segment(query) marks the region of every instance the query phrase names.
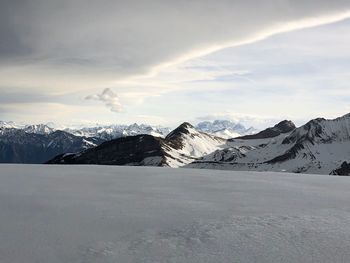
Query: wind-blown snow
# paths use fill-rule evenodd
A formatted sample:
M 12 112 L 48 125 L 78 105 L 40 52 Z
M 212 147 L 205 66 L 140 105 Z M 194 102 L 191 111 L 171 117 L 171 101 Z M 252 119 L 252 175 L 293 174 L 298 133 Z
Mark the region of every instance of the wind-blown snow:
M 0 263 L 24 262 L 28 263 L 41 262 L 86 262 L 163 262 L 269 262 L 350 262 L 350 181 L 348 177 L 224 171 L 135 167 L 12 165 L 0 165 Z

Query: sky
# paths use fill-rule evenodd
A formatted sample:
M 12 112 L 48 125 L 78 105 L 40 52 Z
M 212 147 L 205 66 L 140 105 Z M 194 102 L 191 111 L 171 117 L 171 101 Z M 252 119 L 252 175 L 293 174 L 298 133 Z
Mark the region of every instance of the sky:
M 69 125 L 77 125 L 145 123 L 174 127 L 185 120 L 194 123 L 204 120 L 227 119 L 241 122 L 247 126 L 263 128 L 283 119 L 292 119 L 298 126 L 315 117 L 334 118 L 350 112 L 350 33 L 350 1 L 309 0 L 232 0 L 228 1 L 192 0 L 181 1 L 159 0 L 146 1 L 34 0 L 30 1 L 12 0 L 1 0 L 0 6 L 0 119 L 29 123 L 54 122 Z

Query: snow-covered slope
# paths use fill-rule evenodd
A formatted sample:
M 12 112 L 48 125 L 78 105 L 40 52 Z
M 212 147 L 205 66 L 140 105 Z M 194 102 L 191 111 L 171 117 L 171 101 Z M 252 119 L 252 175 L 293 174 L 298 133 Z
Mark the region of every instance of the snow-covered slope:
M 252 127 L 248 128 L 248 129 L 243 126 L 242 124 L 233 122 L 228 120 L 216 120 L 214 121 L 204 121 L 199 123 L 195 126 L 196 130 L 217 136 L 226 139 L 238 137 L 240 136 L 253 134 L 257 132 L 257 130 Z
M 196 159 L 208 154 L 218 149 L 226 143 L 225 139 L 221 138 L 201 132 L 197 131 L 191 124 L 187 123 L 183 123 L 166 137 L 167 145 L 164 147 L 167 154 L 168 154 L 166 162 L 170 167 L 179 167 L 191 162 Z
M 0 165 L 0 259 L 1 263 L 23 262 L 28 263 L 46 262 L 55 263 L 109 263 L 113 262 L 132 263 L 176 262 L 197 263 L 219 262 L 224 263 L 240 262 L 279 263 L 329 263 L 348 262 L 350 257 L 350 214 L 349 210 L 350 190 L 350 179 L 345 177 L 298 175 L 292 174 L 215 171 L 211 170 L 154 168 L 139 167 L 12 165 Z
M 272 138 L 258 139 L 242 139 L 230 140 L 228 147 L 224 150 L 219 150 L 209 155 L 203 157 L 202 159 L 191 164 L 187 167 L 200 168 L 210 168 L 221 169 L 244 170 L 269 171 L 280 171 L 330 174 L 334 170 L 340 167 L 343 162 L 350 160 L 350 116 L 347 115 L 333 120 L 319 119 L 313 120 L 289 133 L 283 133 Z

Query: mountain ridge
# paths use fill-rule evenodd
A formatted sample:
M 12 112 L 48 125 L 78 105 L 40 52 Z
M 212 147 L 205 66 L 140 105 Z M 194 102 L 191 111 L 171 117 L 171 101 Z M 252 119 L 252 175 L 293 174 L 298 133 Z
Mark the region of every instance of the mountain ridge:
M 341 166 L 344 161 L 349 161 L 350 157 L 350 113 L 341 117 L 329 120 L 322 118 L 316 118 L 299 127 L 278 135 L 271 133 L 272 138 L 264 138 L 252 139 L 236 138 L 230 141 L 230 146 L 223 150 L 218 150 L 210 155 L 201 157 L 203 158 L 190 164 L 187 167 L 196 168 L 227 169 L 236 170 L 269 171 L 282 171 L 298 173 L 315 173 L 330 174 Z
M 92 163 L 96 164 L 139 165 L 152 164 L 152 166 L 163 166 L 178 167 L 189 163 L 201 156 L 217 148 L 219 144 L 224 144 L 226 140 L 204 133 L 196 131 L 192 125 L 185 122 L 175 129 L 164 138 L 159 137 L 155 137 L 151 135 L 142 135 L 130 136 L 122 138 L 118 138 L 104 143 L 94 148 L 72 155 L 61 155 L 47 162 L 50 164 L 56 163 L 65 164 L 83 164 Z M 104 152 L 109 152 L 105 156 Z M 119 158 L 117 156 L 124 156 Z
M 123 165 L 147 165 L 194 168 L 202 168 L 236 170 L 271 171 L 282 171 L 298 173 L 322 173 L 329 174 L 333 172 L 342 171 L 341 166 L 344 161 L 349 161 L 350 151 L 350 114 L 331 120 L 316 118 L 297 128 L 291 121 L 285 120 L 266 130 L 249 137 L 240 137 L 227 140 L 196 130 L 194 126 L 186 122 L 182 124 L 171 132 L 164 138 L 159 138 L 159 144 L 150 148 L 153 153 L 149 156 L 144 154 L 147 148 L 140 147 L 137 153 L 130 152 L 138 156 L 146 156 L 144 161 L 137 160 L 133 157 L 124 162 Z M 66 163 L 65 158 L 56 159 L 50 163 Z M 136 138 L 130 139 L 133 145 L 140 145 Z M 84 157 L 84 153 L 77 153 L 77 159 Z M 100 164 L 100 160 L 93 163 Z M 121 144 L 116 139 L 116 144 Z M 119 164 L 115 161 L 111 164 Z M 154 137 L 150 136 L 147 140 Z
M 345 174 L 350 162 L 350 113 L 334 119 L 316 118 L 299 127 L 295 126 L 293 122 L 286 120 L 280 122 L 273 126 L 255 134 L 228 139 L 223 138 L 197 130 L 195 126 L 187 122 L 183 123 L 163 137 L 148 134 L 125 136 L 107 141 L 100 138 L 76 136 L 69 133 L 49 130 L 44 126 L 31 127 L 30 131 L 35 130 L 36 133 L 30 133 L 13 128 L 0 128 L 0 144 L 3 148 L 2 153 L 7 152 L 12 148 L 4 148 L 3 144 L 18 146 L 18 142 L 25 144 L 26 140 L 33 140 L 32 144 L 59 149 L 61 152 L 49 159 L 44 160 L 48 163 L 67 164 L 98 164 L 121 165 L 158 166 L 236 170 L 269 171 L 302 173 Z M 69 148 L 70 140 L 79 141 L 79 147 Z M 46 138 L 44 144 L 37 138 Z M 63 148 L 62 144 L 62 137 L 66 143 Z M 17 151 L 19 156 L 25 152 Z M 140 127 L 134 123 L 133 128 Z M 39 134 L 43 129 L 45 134 Z M 12 131 L 15 135 L 9 137 Z M 52 142 L 47 142 L 49 136 Z
M 22 129 L 10 128 L 0 128 L 0 163 L 42 163 L 55 156 L 58 154 L 65 152 L 77 152 L 92 147 L 96 146 L 103 141 L 96 138 L 92 138 L 78 137 L 63 131 L 54 131 L 48 134 L 33 133 L 29 133 Z

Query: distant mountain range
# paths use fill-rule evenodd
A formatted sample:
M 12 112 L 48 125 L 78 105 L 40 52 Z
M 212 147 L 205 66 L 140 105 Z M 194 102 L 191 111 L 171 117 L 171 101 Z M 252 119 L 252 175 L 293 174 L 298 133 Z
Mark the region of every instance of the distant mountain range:
M 139 165 L 196 168 L 224 169 L 229 170 L 274 171 L 283 172 L 308 173 L 343 175 L 349 175 L 350 171 L 350 113 L 341 117 L 331 120 L 320 118 L 312 120 L 297 129 L 291 121 L 285 120 L 270 128 L 255 134 L 231 139 L 225 139 L 199 131 L 189 123 L 184 123 L 163 138 L 146 135 L 130 136 L 112 140 L 74 154 L 64 154 L 52 159 L 47 163 L 62 164 L 99 164 L 122 165 Z M 201 129 L 209 129 L 211 124 L 201 124 Z
M 27 133 L 44 134 L 49 134 L 57 130 L 65 131 L 76 136 L 95 137 L 105 140 L 110 140 L 122 137 L 146 134 L 158 137 L 164 137 L 171 132 L 171 129 L 167 127 L 157 126 L 153 126 L 146 124 L 136 124 L 136 123 L 129 125 L 98 125 L 91 127 L 81 127 L 77 128 L 67 127 L 62 127 L 58 126 L 53 123 L 43 124 L 20 124 L 13 122 L 0 121 L 0 128 L 14 128 L 23 130 Z M 255 128 L 251 127 L 247 129 L 242 124 L 226 120 L 216 120 L 212 121 L 205 121 L 198 123 L 195 127 L 197 130 L 203 132 L 227 139 L 256 133 L 257 131 Z
M 158 126 L 153 126 L 145 124 L 119 125 L 100 125 L 93 127 L 72 128 L 60 127 L 60 131 L 54 123 L 29 125 L 0 121 L 0 162 L 13 163 L 43 163 L 62 153 L 75 153 L 98 145 L 104 142 L 118 138 L 122 138 L 139 135 L 149 135 L 155 137 L 165 138 L 171 132 L 170 128 Z M 234 136 L 247 134 L 254 129 L 246 130 L 243 125 L 223 120 L 224 121 L 205 122 L 197 124 L 200 131 L 202 126 L 205 131 L 215 134 L 221 133 Z
M 122 137 L 138 135 L 142 134 L 146 134 L 151 135 L 157 137 L 165 137 L 171 130 L 170 128 L 158 126 L 153 126 L 145 124 L 137 124 L 135 123 L 130 125 L 111 125 L 105 126 L 85 127 L 77 129 L 67 128 L 66 127 L 65 131 L 78 136 L 92 137 L 96 137 L 105 140 L 110 140 Z
M 127 136 L 131 136 L 141 134 L 149 134 L 155 136 L 161 137 L 165 137 L 171 130 L 170 128 L 158 126 L 153 126 L 145 124 L 136 124 L 136 123 L 129 125 L 99 125 L 92 127 L 82 127 L 78 128 L 64 127 L 55 128 L 57 127 L 54 123 L 42 124 L 18 124 L 14 122 L 10 122 L 0 121 L 0 129 L 9 128 L 13 128 L 25 131 L 26 133 L 43 134 L 49 134 L 57 130 L 64 131 L 73 135 L 77 136 L 90 137 L 94 137 L 99 138 L 103 140 L 109 140 L 113 139 Z
M 85 149 L 96 146 L 103 142 L 103 141 L 98 138 L 93 137 L 91 138 L 75 136 L 69 133 L 62 131 L 55 131 L 48 133 L 44 133 L 38 130 L 34 133 L 27 133 L 28 129 L 5 128 L 0 128 L 0 163 L 42 163 L 59 154 L 65 152 L 78 152 Z
M 246 135 L 250 135 L 255 134 L 258 130 L 252 127 L 248 128 L 248 129 L 240 123 L 236 123 L 228 120 L 216 120 L 212 121 L 204 121 L 199 123 L 195 126 L 196 130 L 217 136 L 226 139 L 233 138 Z

